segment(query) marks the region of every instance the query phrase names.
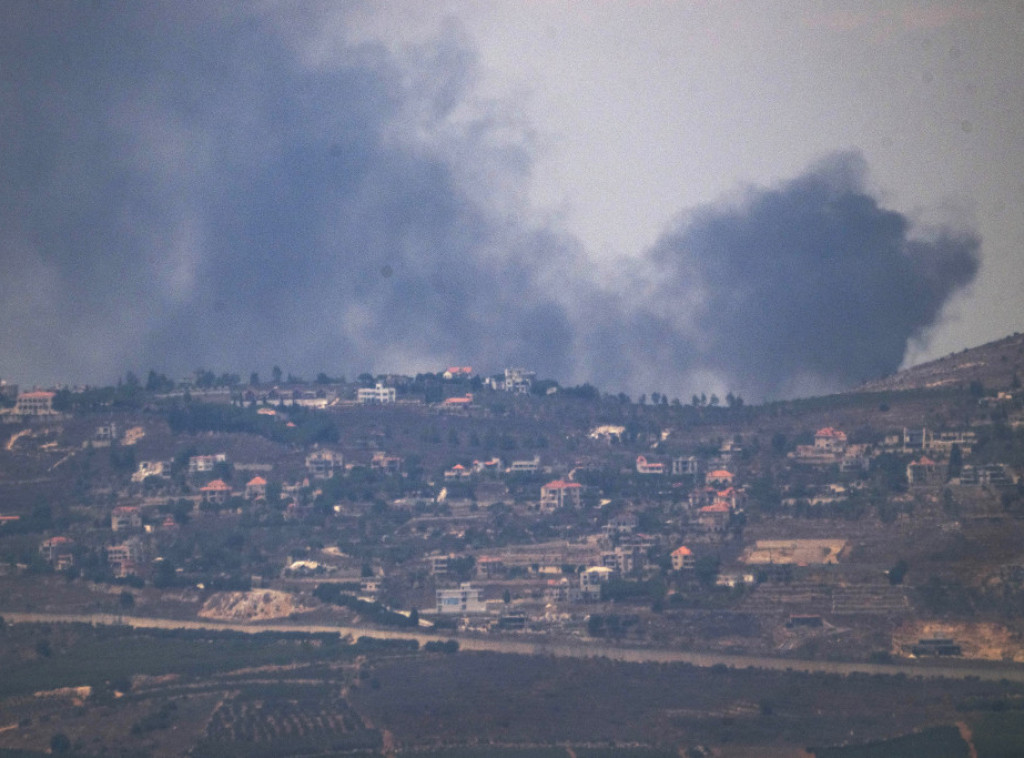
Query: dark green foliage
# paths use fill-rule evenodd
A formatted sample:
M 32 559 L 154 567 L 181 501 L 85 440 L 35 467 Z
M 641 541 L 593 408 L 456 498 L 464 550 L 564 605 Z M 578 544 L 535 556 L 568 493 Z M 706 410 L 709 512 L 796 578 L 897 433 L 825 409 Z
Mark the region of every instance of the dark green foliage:
M 909 567 L 907 563 L 901 558 L 887 573 L 890 585 L 898 585 L 903 583 L 903 580 Z
M 163 703 L 156 711 L 149 713 L 131 726 L 131 734 L 137 735 L 152 731 L 170 728 L 174 723 L 177 712 L 177 705 L 172 701 Z
M 1017 711 L 1002 713 L 985 713 L 973 725 L 973 742 L 980 758 L 1019 758 L 1024 752 L 1024 713 Z
M 429 652 L 455 653 L 458 652 L 459 646 L 457 641 L 453 640 L 449 640 L 445 641 L 430 641 L 424 644 L 423 650 Z
M 50 749 L 53 754 L 65 754 L 69 752 L 71 748 L 71 742 L 69 738 L 66 734 L 58 732 L 51 737 L 50 744 Z
M 956 726 L 943 726 L 888 740 L 869 743 L 862 745 L 812 749 L 816 758 L 967 758 L 970 753 Z M 997 754 L 979 751 L 979 754 L 987 756 Z M 1008 755 L 1020 756 L 1018 743 L 1018 751 Z
M 344 593 L 337 584 L 320 584 L 315 588 L 313 595 L 322 602 L 338 605 L 349 608 L 357 613 L 364 619 L 370 622 L 388 626 L 407 627 L 413 627 L 418 625 L 418 620 L 391 610 L 379 603 L 362 600 L 356 596 Z

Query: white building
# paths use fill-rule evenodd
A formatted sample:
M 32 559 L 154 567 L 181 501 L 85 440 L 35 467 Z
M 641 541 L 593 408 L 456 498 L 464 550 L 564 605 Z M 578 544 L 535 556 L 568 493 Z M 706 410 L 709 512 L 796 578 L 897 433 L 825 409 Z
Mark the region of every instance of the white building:
M 582 487 L 579 483 L 556 480 L 541 487 L 540 496 L 540 510 L 545 511 L 559 510 L 565 507 L 580 508 L 581 498 Z
M 57 412 L 52 408 L 52 403 L 56 393 L 45 391 L 34 391 L 20 394 L 17 399 L 14 411 L 14 414 L 28 416 L 38 416 L 53 415 Z
M 504 373 L 505 377 L 503 387 L 506 392 L 511 392 L 517 394 L 528 394 L 536 375 L 535 372 L 520 368 L 506 368 Z
M 330 479 L 336 469 L 341 467 L 343 462 L 342 456 L 329 450 L 315 450 L 306 457 L 305 465 L 308 473 L 315 479 Z
M 581 572 L 579 576 L 580 584 L 580 592 L 584 599 L 600 599 L 602 585 L 608 582 L 615 573 L 613 569 L 603 566 L 593 566 Z
M 226 454 L 220 453 L 221 454 L 193 456 L 189 458 L 189 473 L 191 474 L 212 472 L 216 463 L 227 463 L 227 458 Z
M 478 614 L 487 612 L 486 604 L 481 598 L 479 588 L 475 587 L 470 583 L 461 583 L 458 588 L 436 589 L 437 614 Z
M 374 388 L 360 388 L 357 392 L 357 399 L 360 404 L 387 404 L 396 402 L 396 389 L 393 387 L 386 387 L 381 383 L 377 383 Z

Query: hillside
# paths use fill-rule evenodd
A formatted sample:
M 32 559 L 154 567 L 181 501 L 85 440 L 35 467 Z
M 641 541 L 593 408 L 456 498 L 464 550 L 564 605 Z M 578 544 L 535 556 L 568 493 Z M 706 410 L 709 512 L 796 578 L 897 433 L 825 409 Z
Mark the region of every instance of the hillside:
M 1016 333 L 1005 338 L 919 365 L 890 376 L 868 382 L 857 388 L 856 392 L 867 392 L 952 387 L 967 388 L 977 381 L 984 389 L 1007 389 L 1019 382 L 1024 373 L 1024 334 Z

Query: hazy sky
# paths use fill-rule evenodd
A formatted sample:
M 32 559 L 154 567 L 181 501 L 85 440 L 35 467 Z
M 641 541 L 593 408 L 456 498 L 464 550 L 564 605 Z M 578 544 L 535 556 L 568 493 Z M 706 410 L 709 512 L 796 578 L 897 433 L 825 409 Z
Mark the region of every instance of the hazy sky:
M 198 367 L 267 374 L 273 364 L 297 374 L 435 370 L 467 362 L 487 372 L 522 364 L 566 382 L 593 381 L 607 391 L 688 393 L 735 390 L 752 399 L 830 390 L 1024 329 L 1024 3 L 943 3 L 759 3 L 635 2 L 111 3 L 0 3 L 0 296 L 0 377 L 21 383 L 110 382 L 127 369 L 181 374 Z

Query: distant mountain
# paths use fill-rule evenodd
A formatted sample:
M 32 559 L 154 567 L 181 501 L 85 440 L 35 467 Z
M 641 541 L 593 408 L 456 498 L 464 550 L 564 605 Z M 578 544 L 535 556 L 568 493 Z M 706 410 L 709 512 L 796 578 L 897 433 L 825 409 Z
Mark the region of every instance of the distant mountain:
M 868 382 L 859 387 L 854 391 L 861 392 L 950 387 L 970 387 L 972 383 L 979 382 L 986 390 L 995 389 L 1005 390 L 1020 384 L 1024 379 L 1024 334 L 1016 333 L 1007 337 L 978 347 L 966 349 L 939 359 L 918 365 L 890 376 Z

